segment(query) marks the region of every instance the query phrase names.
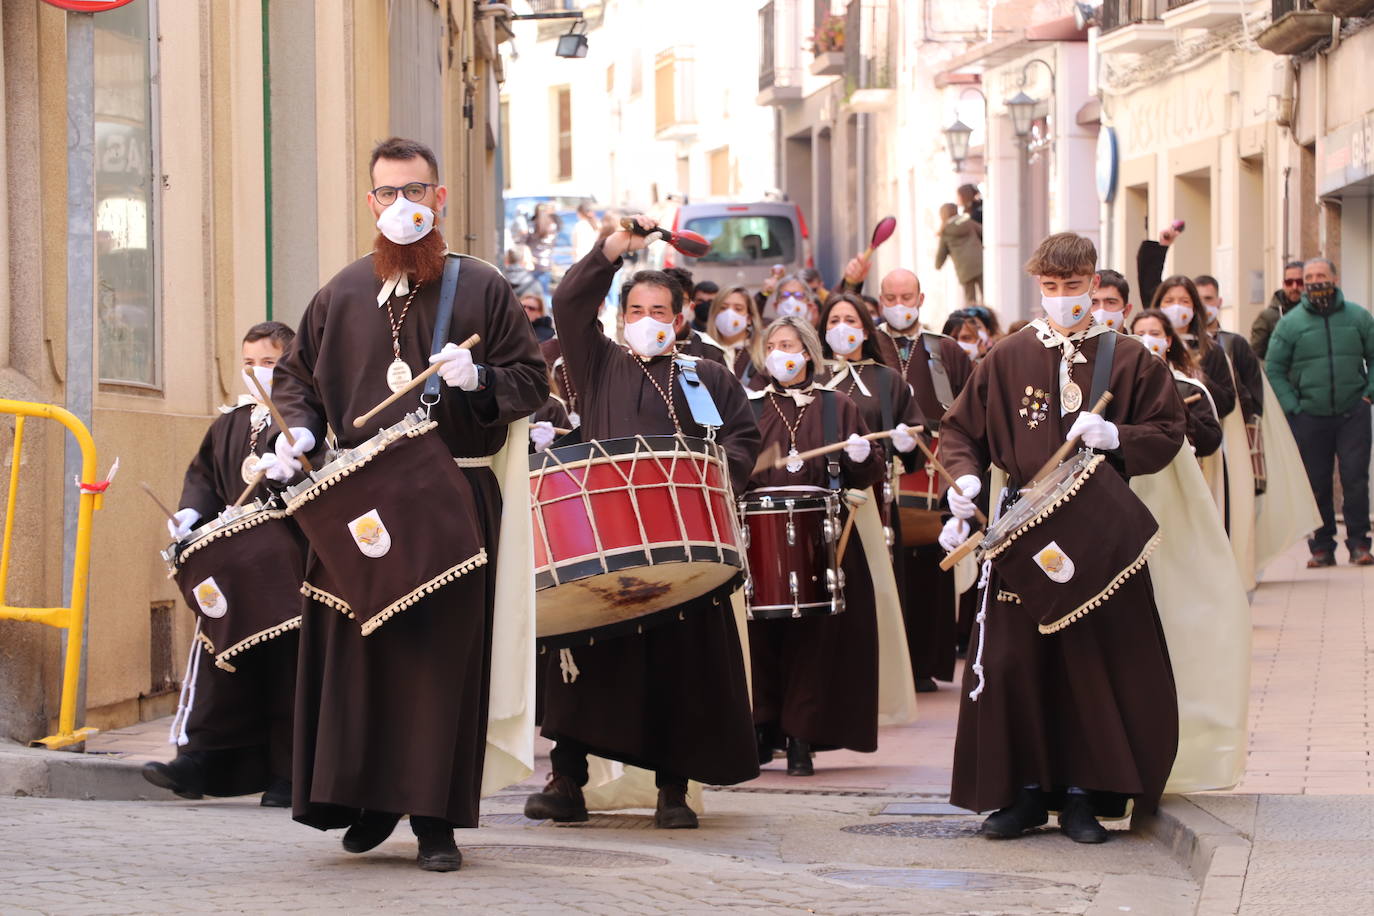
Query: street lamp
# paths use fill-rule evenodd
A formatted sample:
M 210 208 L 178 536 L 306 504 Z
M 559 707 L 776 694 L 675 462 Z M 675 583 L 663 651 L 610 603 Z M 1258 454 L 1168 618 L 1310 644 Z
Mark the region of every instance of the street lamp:
M 954 163 L 956 172 L 960 170 L 963 162 L 968 156 L 970 139 L 973 129 L 957 118 L 954 123 L 944 129 L 949 154 Z
M 1018 93 L 1003 103 L 1012 119 L 1014 133 L 1019 138 L 1024 138 L 1029 134 L 1035 110 L 1040 101 L 1025 93 L 1024 88 L 1028 80 L 1028 72 L 1032 65 L 1039 64 L 1046 68 L 1050 75 L 1050 97 L 1054 94 L 1055 73 L 1050 64 L 1038 57 L 1027 62 L 1023 68 L 1018 84 Z
M 586 23 L 584 19 L 578 19 L 570 28 L 569 32 L 559 37 L 555 52 L 556 56 L 563 58 L 585 58 L 588 51 L 588 39 L 585 33 Z M 580 26 L 583 31 L 578 31 Z

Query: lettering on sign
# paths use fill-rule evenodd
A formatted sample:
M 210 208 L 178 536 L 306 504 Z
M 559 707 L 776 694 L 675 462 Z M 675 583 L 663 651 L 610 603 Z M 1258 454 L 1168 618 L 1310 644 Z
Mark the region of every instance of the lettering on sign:
M 1185 143 L 1221 132 L 1222 125 L 1217 103 L 1219 97 L 1214 89 L 1192 87 L 1187 92 L 1182 91 L 1152 100 L 1141 100 L 1132 104 L 1129 113 L 1129 136 L 1130 154 L 1135 155 L 1159 148 Z

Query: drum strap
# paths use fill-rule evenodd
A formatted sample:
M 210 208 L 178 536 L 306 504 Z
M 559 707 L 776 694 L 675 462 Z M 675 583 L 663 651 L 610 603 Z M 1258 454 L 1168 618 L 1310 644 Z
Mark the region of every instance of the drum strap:
M 823 438 L 826 443 L 840 442 L 838 428 L 837 409 L 834 390 L 817 388 L 817 393 L 821 397 L 822 413 L 822 430 Z M 828 487 L 832 490 L 838 491 L 841 487 L 840 466 L 837 453 L 832 453 L 827 462 Z
M 1090 399 L 1086 402 L 1090 409 L 1102 396 L 1108 389 L 1114 357 L 1115 346 L 1118 334 L 1113 332 L 1098 335 L 1099 344 L 1096 355 L 1092 381 Z
M 435 329 L 432 341 L 431 354 L 438 354 L 449 340 L 449 334 L 461 260 L 459 256 L 446 256 L 437 308 Z M 431 403 L 437 403 L 441 389 L 442 378 L 436 373 L 428 379 L 423 390 L 422 400 Z
M 677 358 L 676 362 L 678 369 L 679 383 L 694 420 L 698 425 L 710 429 L 718 429 L 723 426 L 723 421 L 709 391 L 699 378 L 695 360 Z
M 922 333 L 921 339 L 928 356 L 928 365 L 935 396 L 942 406 L 947 411 L 955 399 L 940 349 L 942 339 L 941 335 Z

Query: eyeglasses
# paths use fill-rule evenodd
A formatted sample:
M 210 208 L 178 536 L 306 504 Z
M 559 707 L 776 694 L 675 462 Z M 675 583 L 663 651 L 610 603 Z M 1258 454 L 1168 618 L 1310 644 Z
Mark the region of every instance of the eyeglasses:
M 388 206 L 395 202 L 398 192 L 404 195 L 407 200 L 418 204 L 424 199 L 429 189 L 438 186 L 435 184 L 416 181 L 408 183 L 402 187 L 388 186 L 379 186 L 375 188 L 371 192 L 378 203 L 384 206 Z
M 780 298 L 787 299 L 792 298 L 801 299 L 805 297 L 804 293 L 800 291 L 789 291 L 780 293 Z
M 1287 278 L 1283 280 L 1283 285 L 1286 287 L 1290 286 L 1299 287 L 1304 287 L 1304 280 L 1300 278 L 1295 279 Z

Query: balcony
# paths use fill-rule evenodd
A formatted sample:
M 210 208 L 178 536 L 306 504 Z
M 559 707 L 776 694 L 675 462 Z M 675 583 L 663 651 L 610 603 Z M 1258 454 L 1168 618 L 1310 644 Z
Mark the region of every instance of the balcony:
M 1322 42 L 1330 40 L 1335 19 L 1331 13 L 1315 9 L 1312 0 L 1272 0 L 1272 24 L 1256 36 L 1256 43 L 1266 50 L 1279 55 L 1290 55 L 1302 53 Z
M 1374 15 L 1374 0 L 1314 0 L 1313 5 L 1316 10 L 1332 14 L 1342 18 L 1350 18 Z
M 1248 0 L 1167 0 L 1167 8 L 1160 13 L 1160 18 L 1166 26 L 1178 29 L 1207 29 L 1234 24 L 1247 12 Z
M 1166 0 L 1104 0 L 1100 10 L 1100 36 L 1098 40 L 1098 49 L 1101 54 L 1124 53 L 1145 53 L 1175 41 L 1175 34 L 1170 26 L 1159 20 L 1157 13 L 1165 8 Z
M 886 0 L 851 0 L 847 8 L 845 34 L 846 47 L 845 82 L 849 94 L 845 105 L 851 112 L 872 113 L 886 110 L 895 103 L 894 59 L 892 40 L 896 31 L 892 27 L 890 8 Z
M 819 76 L 842 75 L 845 71 L 845 42 L 846 16 L 830 14 L 818 8 L 816 28 L 811 38 L 813 57 L 808 69 L 811 74 Z
M 795 5 L 785 0 L 781 3 L 774 1 L 765 4 L 759 11 L 760 41 L 759 91 L 755 102 L 762 106 L 777 106 L 803 98 L 802 71 L 799 60 L 801 42 L 798 33 Z

